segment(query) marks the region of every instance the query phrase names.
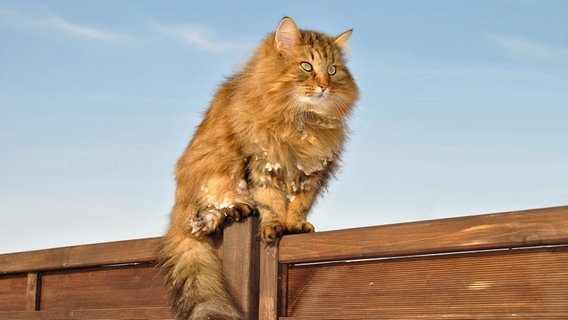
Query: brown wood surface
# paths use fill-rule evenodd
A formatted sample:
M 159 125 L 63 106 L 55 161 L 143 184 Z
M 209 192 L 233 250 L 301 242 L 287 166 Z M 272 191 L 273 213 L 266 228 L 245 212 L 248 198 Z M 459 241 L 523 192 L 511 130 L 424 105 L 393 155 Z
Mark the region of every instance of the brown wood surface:
M 280 242 L 279 261 L 283 263 L 298 263 L 395 256 L 464 251 L 568 243 L 568 207 L 551 208 L 464 217 L 363 228 L 295 235 L 283 237 Z
M 566 313 L 556 314 L 552 312 L 540 313 L 524 313 L 514 314 L 503 312 L 498 312 L 496 313 L 472 314 L 473 313 L 447 315 L 431 314 L 385 314 L 387 313 L 369 315 L 359 318 L 354 318 L 350 316 L 343 317 L 330 315 L 328 316 L 321 316 L 316 318 L 312 317 L 279 317 L 278 320 L 355 320 L 409 320 L 447 320 L 445 319 L 454 320 L 512 320 L 516 319 L 521 320 L 566 320 Z
M 15 274 L 13 275 L 0 275 L 0 311 L 25 311 L 27 307 L 27 301 L 26 297 L 27 291 L 27 274 Z
M 226 227 L 223 235 L 216 239 L 228 286 L 236 302 L 247 314 L 247 319 L 267 320 L 417 319 L 568 319 L 568 207 L 552 208 L 353 229 L 282 237 L 277 245 L 267 246 L 256 241 L 257 218 L 248 219 Z M 143 239 L 0 255 L 0 319 L 172 319 L 168 298 L 157 268 L 153 265 L 160 238 Z
M 258 218 L 251 217 L 237 223 L 233 223 L 225 228 L 223 235 L 223 244 L 222 248 L 223 256 L 223 271 L 226 281 L 227 287 L 239 309 L 245 315 L 245 319 L 252 320 L 256 320 L 258 312 L 258 286 L 259 282 L 258 275 L 260 266 L 259 261 L 259 249 L 256 237 L 258 226 Z
M 161 238 L 150 238 L 146 239 L 132 240 L 59 248 L 42 250 L 7 254 L 0 255 L 0 274 L 4 274 L 42 270 L 51 270 L 67 268 L 74 268 L 90 266 L 136 262 L 151 261 L 155 259 L 156 254 Z
M 39 310 L 39 293 L 38 289 L 40 278 L 37 272 L 31 272 L 27 274 L 27 280 L 26 295 L 25 299 L 26 303 L 26 311 L 34 311 Z
M 568 319 L 568 247 L 549 248 L 431 256 L 345 263 L 297 266 L 289 268 L 288 281 L 288 318 L 294 319 L 400 319 L 427 316 L 434 319 L 475 319 L 500 315 L 497 319 L 513 318 L 534 319 L 534 315 L 558 316 L 558 319 Z
M 272 320 L 276 320 L 278 316 L 279 287 L 282 282 L 286 286 L 286 281 L 279 281 L 278 245 L 278 243 L 271 244 L 273 245 L 260 244 L 260 263 L 261 267 L 259 276 L 260 280 L 259 295 L 259 313 L 258 319 Z
M 124 308 L 147 307 L 163 307 L 169 305 L 167 291 L 159 277 L 157 268 L 153 265 L 145 265 L 132 267 L 83 269 L 72 272 L 47 272 L 42 275 L 40 310 L 67 310 Z
M 173 315 L 169 307 L 147 307 L 149 308 L 119 309 L 106 309 L 84 310 L 66 310 L 48 311 L 26 312 L 4 312 L 0 313 L 0 319 L 22 320 L 23 319 L 45 320 L 54 319 L 83 319 L 104 320 L 140 319 L 163 320 L 173 320 Z

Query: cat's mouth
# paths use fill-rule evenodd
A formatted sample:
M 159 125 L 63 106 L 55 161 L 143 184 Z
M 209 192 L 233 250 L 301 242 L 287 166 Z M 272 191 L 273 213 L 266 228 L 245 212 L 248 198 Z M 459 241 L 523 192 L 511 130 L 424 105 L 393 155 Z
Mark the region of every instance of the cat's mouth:
M 305 96 L 303 97 L 302 102 L 308 105 L 315 106 L 319 105 L 325 102 L 328 99 L 320 95 L 315 95 L 311 96 Z
M 326 118 L 330 118 L 334 112 L 334 104 L 330 98 L 329 94 L 325 92 L 321 93 L 322 92 L 309 95 L 303 95 L 298 98 L 299 102 L 303 105 L 302 109 L 306 112 L 312 113 L 321 117 Z
M 320 92 L 314 92 L 313 94 L 303 95 L 299 98 L 301 102 L 311 106 L 315 106 L 320 105 L 325 102 L 328 101 L 328 94 L 325 90 L 324 92 L 318 91 Z

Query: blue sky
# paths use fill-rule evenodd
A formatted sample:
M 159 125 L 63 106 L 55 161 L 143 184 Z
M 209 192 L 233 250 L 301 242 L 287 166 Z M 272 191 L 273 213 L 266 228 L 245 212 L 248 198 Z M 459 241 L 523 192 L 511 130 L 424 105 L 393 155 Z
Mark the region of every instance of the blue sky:
M 173 169 L 218 85 L 241 64 L 266 33 L 274 31 L 283 15 L 292 16 L 300 27 L 338 34 L 352 28 L 350 67 L 361 89 L 361 98 L 351 122 L 351 137 L 344 154 L 342 170 L 310 216 L 317 231 L 553 206 L 568 205 L 568 1 L 543 0 L 441 1 L 252 1 L 228 2 L 207 1 L 197 4 L 187 1 L 0 1 L 0 237 L 0 253 L 161 235 L 165 230 L 175 188 Z

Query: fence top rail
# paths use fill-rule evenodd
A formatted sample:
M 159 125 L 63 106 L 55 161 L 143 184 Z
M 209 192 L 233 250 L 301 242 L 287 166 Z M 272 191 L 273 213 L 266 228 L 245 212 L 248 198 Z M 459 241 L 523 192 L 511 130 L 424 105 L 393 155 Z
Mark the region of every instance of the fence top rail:
M 279 243 L 279 255 L 278 259 L 280 263 L 307 263 L 402 256 L 411 255 L 445 253 L 495 249 L 568 244 L 568 206 L 462 217 L 361 228 L 303 234 L 283 237 Z
M 87 267 L 130 263 L 147 262 L 155 260 L 155 258 L 161 237 L 142 239 L 83 245 L 41 250 L 4 254 L 0 254 L 0 275 L 5 274 L 21 273 L 33 271 L 41 271 Z
M 389 257 L 407 255 L 522 247 L 544 245 L 568 244 L 568 206 L 511 212 L 407 223 L 285 236 L 279 241 L 279 263 L 303 263 L 353 259 Z M 24 252 L 4 254 L 0 254 L 0 275 L 8 274 L 120 264 L 154 261 L 161 238 L 157 237 L 59 248 Z

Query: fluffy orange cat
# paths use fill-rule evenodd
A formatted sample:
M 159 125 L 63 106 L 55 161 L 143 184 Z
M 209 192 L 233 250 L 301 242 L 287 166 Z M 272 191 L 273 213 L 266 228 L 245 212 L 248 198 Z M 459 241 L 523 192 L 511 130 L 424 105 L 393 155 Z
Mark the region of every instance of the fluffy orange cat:
M 258 238 L 267 243 L 284 234 L 314 232 L 314 227 L 305 219 L 314 202 L 338 166 L 346 135 L 346 120 L 358 97 L 358 90 L 353 78 L 345 65 L 344 54 L 351 30 L 334 37 L 319 32 L 299 30 L 292 18 L 283 18 L 276 31 L 265 38 L 246 65 L 221 86 L 187 148 L 179 160 L 176 171 L 177 187 L 169 230 L 165 236 L 159 259 L 172 295 L 174 311 L 178 319 L 241 319 L 239 312 L 233 305 L 223 283 L 222 269 L 209 236 L 220 228 L 225 221 L 233 221 L 257 212 L 261 219 Z

